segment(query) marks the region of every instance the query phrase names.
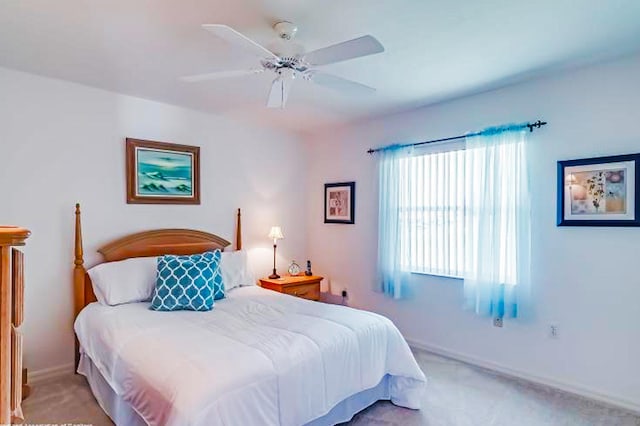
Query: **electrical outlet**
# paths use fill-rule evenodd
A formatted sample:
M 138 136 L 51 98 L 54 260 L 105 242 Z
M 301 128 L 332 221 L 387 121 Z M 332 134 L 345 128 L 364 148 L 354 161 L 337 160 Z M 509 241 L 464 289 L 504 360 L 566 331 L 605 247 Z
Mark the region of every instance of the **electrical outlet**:
M 549 337 L 555 339 L 557 339 L 559 336 L 559 326 L 556 324 L 550 324 L 549 327 Z
M 347 290 L 345 289 L 343 289 L 341 294 L 343 298 L 347 298 L 348 296 Z
M 493 325 L 496 327 L 503 327 L 503 318 L 497 317 L 493 319 Z

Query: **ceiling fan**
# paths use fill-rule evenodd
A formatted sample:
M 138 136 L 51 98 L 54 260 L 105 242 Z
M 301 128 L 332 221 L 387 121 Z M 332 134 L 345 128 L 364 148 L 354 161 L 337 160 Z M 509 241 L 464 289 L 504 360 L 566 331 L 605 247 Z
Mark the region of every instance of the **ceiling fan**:
M 293 23 L 283 21 L 275 24 L 274 28 L 284 42 L 277 49 L 277 53 L 259 44 L 228 26 L 220 24 L 206 24 L 201 27 L 236 47 L 252 53 L 259 58 L 259 65 L 254 68 L 242 70 L 229 70 L 189 76 L 181 77 L 181 81 L 194 82 L 244 76 L 270 71 L 276 74 L 270 90 L 267 102 L 267 108 L 284 108 L 293 80 L 300 78 L 338 91 L 359 94 L 373 93 L 376 89 L 366 85 L 317 70 L 315 67 L 330 64 L 383 52 L 385 48 L 373 36 L 367 35 L 306 53 L 305 54 L 301 46 L 291 41 L 294 37 L 298 29 Z

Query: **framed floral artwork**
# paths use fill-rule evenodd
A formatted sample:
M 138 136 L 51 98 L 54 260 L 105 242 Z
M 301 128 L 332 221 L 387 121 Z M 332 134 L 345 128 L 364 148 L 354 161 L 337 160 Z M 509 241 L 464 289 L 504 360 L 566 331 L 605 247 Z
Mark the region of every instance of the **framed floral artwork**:
M 324 206 L 325 212 L 324 219 L 324 223 L 355 224 L 355 182 L 342 182 L 340 183 L 329 183 L 325 184 L 325 199 Z
M 623 155 L 564 161 L 558 161 L 558 177 L 557 187 L 558 194 L 557 226 L 640 226 L 640 198 L 638 192 L 640 185 L 640 154 Z

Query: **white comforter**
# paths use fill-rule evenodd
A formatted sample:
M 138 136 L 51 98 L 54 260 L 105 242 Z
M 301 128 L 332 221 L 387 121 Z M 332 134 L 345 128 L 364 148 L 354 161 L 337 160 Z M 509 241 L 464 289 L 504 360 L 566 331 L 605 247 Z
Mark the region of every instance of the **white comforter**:
M 111 387 L 151 425 L 302 425 L 326 414 L 339 402 L 359 392 L 376 386 L 385 375 L 390 375 L 390 394 L 392 403 L 417 410 L 426 380 L 402 336 L 390 320 L 377 314 L 344 307 L 303 300 L 257 287 L 246 287 L 232 290 L 226 299 L 218 301 L 211 312 L 155 312 L 148 309 L 149 303 L 137 303 L 111 307 L 93 303 L 81 311 L 74 325 L 83 351 L 91 358 Z

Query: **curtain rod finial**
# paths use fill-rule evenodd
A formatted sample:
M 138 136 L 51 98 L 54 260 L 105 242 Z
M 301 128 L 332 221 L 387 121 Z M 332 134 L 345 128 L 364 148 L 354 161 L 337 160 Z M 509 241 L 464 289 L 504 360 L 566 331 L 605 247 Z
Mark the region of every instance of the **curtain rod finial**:
M 532 123 L 528 123 L 527 122 L 526 127 L 528 127 L 530 132 L 533 132 L 534 128 L 540 128 L 543 126 L 549 124 L 546 122 L 544 122 L 540 120 L 535 121 L 537 122 Z

